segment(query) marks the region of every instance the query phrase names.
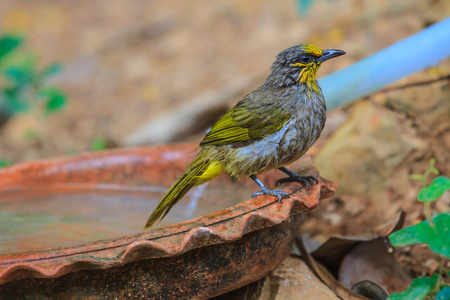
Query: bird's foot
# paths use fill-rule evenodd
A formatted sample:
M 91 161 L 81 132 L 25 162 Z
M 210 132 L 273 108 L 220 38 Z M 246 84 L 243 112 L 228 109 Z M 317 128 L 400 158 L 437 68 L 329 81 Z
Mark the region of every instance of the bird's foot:
M 252 198 L 257 196 L 260 195 L 270 195 L 275 196 L 277 197 L 279 202 L 283 201 L 282 200 L 282 197 L 286 197 L 289 198 L 289 196 L 285 191 L 281 190 L 271 190 L 267 188 L 263 188 L 265 189 L 261 189 L 261 191 L 253 193 L 252 196 Z
M 286 178 L 281 179 L 276 182 L 276 185 L 278 185 L 282 183 L 287 182 L 297 181 L 301 183 L 304 187 L 308 188 L 318 184 L 318 179 L 314 176 L 300 176 L 295 174 Z

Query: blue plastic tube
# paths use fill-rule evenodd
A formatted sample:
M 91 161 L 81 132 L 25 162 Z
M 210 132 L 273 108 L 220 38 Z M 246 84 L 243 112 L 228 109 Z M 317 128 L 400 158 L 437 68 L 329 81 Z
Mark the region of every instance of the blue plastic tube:
M 402 78 L 417 72 L 431 66 L 435 66 L 450 55 L 450 18 L 447 18 L 395 44 L 344 69 L 331 74 L 319 80 L 321 86 L 327 102 L 328 110 L 331 110 L 365 96 L 386 86 Z

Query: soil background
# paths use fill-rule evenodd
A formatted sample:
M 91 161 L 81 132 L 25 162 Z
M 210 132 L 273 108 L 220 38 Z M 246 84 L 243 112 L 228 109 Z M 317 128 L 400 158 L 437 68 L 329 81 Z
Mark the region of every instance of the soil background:
M 90 151 L 92 142 L 99 138 L 106 140 L 108 148 L 131 146 L 126 140 L 147 122 L 173 113 L 191 103 L 198 105 L 198 99 L 211 101 L 224 95 L 230 95 L 198 120 L 201 125 L 186 129 L 183 135 L 164 137 L 151 143 L 200 141 L 207 128 L 243 96 L 263 83 L 276 54 L 287 47 L 304 42 L 312 43 L 324 49 L 343 49 L 348 54 L 323 65 L 318 73 L 321 77 L 350 65 L 449 16 L 450 1 L 387 0 L 377 1 L 314 1 L 309 11 L 299 11 L 295 1 L 184 0 L 178 1 L 74 1 L 24 0 L 0 2 L 0 32 L 21 32 L 26 38 L 26 47 L 34 52 L 43 66 L 55 61 L 63 64 L 63 70 L 50 82 L 59 86 L 68 94 L 69 102 L 64 110 L 43 120 L 29 114 L 18 115 L 7 122 L 0 130 L 0 158 L 18 162 Z M 431 158 L 436 158 L 436 166 L 442 175 L 450 176 L 450 86 L 449 79 L 422 85 L 416 83 L 449 76 L 450 60 L 446 59 L 438 65 L 403 79 L 392 85 L 390 90 L 381 91 L 329 113 L 326 129 L 321 138 L 310 151 L 322 176 L 340 183 L 338 193 L 331 199 L 323 201 L 317 209 L 305 216 L 304 231 L 317 240 L 324 241 L 331 235 L 359 236 L 394 218 L 400 209 L 407 212 L 407 225 L 424 220 L 422 205 L 415 200 L 421 185 L 409 179 L 408 175 L 424 173 Z M 399 259 L 410 276 L 428 275 L 438 269 L 429 253 L 421 247 L 410 247 L 399 252 Z M 448 211 L 450 198 L 448 193 L 432 207 L 437 212 Z M 23 132 L 34 127 L 40 128 L 38 139 L 26 139 Z M 183 126 L 185 120 L 172 120 L 176 126 Z

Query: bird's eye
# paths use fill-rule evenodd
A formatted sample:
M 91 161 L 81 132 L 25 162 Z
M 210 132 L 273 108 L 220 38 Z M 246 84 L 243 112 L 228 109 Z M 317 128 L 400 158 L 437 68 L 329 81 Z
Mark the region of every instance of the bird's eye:
M 308 54 L 304 54 L 300 57 L 300 61 L 304 64 L 309 63 L 311 60 L 311 56 Z

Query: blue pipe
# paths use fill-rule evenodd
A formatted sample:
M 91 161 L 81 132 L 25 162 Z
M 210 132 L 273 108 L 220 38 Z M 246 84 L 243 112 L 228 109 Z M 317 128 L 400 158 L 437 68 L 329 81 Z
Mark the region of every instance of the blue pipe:
M 321 86 L 327 102 L 328 111 L 361 98 L 390 84 L 404 77 L 412 74 L 429 67 L 437 65 L 446 58 L 450 57 L 450 18 L 447 18 L 401 41 L 397 42 L 389 47 L 350 66 L 344 69 L 331 74 L 319 80 Z

